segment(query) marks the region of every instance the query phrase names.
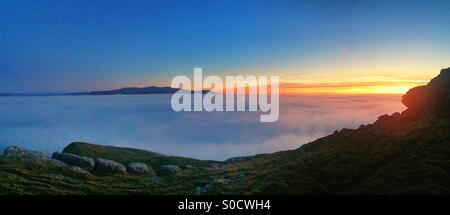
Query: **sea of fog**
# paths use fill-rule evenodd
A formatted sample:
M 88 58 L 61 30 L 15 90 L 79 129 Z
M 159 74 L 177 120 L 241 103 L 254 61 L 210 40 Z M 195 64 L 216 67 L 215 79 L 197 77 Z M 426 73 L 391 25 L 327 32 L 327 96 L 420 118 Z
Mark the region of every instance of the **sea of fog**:
M 68 144 L 75 141 L 81 141 L 99 144 L 140 148 L 158 152 L 169 155 L 174 155 L 205 159 L 223 160 L 230 157 L 272 152 L 296 148 L 304 144 L 343 128 L 355 128 L 362 124 L 373 122 L 381 114 L 405 110 L 398 95 L 382 96 L 282 96 L 280 102 L 280 116 L 278 121 L 273 123 L 263 123 L 259 121 L 260 113 L 242 112 L 173 112 L 170 105 L 171 95 L 114 95 L 112 96 L 61 96 L 39 97 L 0 97 L 0 149 L 11 145 L 15 145 L 49 153 L 60 151 Z

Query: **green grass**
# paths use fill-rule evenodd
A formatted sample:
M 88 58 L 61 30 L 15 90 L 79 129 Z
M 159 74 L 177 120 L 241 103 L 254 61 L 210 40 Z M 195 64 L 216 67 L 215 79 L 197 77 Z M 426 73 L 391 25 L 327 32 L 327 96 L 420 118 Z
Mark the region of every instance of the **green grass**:
M 346 130 L 320 139 L 295 150 L 256 157 L 248 161 L 225 167 L 252 173 L 245 180 L 222 187 L 217 192 L 233 194 L 350 194 L 450 194 L 450 124 L 448 118 L 427 118 L 422 120 L 412 121 L 403 120 L 391 122 L 395 124 L 374 125 L 366 129 Z M 383 133 L 382 138 L 372 138 L 371 133 L 379 128 Z

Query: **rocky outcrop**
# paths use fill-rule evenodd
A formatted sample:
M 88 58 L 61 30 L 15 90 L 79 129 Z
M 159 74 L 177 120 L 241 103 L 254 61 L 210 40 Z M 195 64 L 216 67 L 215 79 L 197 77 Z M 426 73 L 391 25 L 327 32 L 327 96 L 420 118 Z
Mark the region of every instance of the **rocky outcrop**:
M 405 112 L 405 114 L 422 116 L 432 114 L 448 114 L 448 110 L 447 110 L 450 105 L 450 68 L 441 70 L 439 75 L 431 80 L 427 85 L 423 86 L 419 86 L 411 89 L 404 95 L 402 99 L 402 103 L 408 108 Z
M 175 165 L 162 165 L 160 169 L 161 175 L 178 175 L 182 173 L 182 169 L 179 167 Z
M 42 161 L 47 161 L 51 159 L 47 154 L 41 152 L 26 150 L 16 146 L 10 146 L 4 149 L 4 156 L 23 157 L 31 160 Z
M 98 158 L 95 163 L 95 171 L 101 173 L 106 173 L 121 174 L 125 174 L 126 172 L 126 167 L 122 164 L 115 161 L 110 160 L 106 159 Z
M 70 165 L 77 166 L 85 170 L 90 171 L 94 169 L 95 163 L 93 159 L 88 157 L 81 156 L 69 153 L 64 153 L 58 154 L 54 153 L 53 155 L 54 159 L 57 159 L 65 163 Z
M 129 173 L 138 174 L 145 174 L 150 176 L 154 176 L 156 175 L 155 172 L 152 167 L 147 165 L 144 163 L 136 162 L 132 162 L 127 165 L 127 169 Z
M 4 156 L 16 157 L 20 157 L 40 162 L 46 162 L 56 166 L 63 167 L 68 165 L 65 163 L 55 159 L 50 158 L 47 154 L 40 152 L 28 150 L 15 146 L 8 146 L 4 151 Z

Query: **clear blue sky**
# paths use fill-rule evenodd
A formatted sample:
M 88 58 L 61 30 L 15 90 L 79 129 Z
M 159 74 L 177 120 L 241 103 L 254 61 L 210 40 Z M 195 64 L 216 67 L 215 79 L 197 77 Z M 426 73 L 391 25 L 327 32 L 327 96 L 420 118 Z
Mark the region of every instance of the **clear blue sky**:
M 318 74 L 332 74 L 338 76 L 347 72 L 403 72 L 403 77 L 418 76 L 417 71 L 406 72 L 419 68 L 428 71 L 450 62 L 450 1 L 408 1 L 331 0 L 305 1 L 237 1 L 167 1 L 83 0 L 71 1 L 22 1 L 0 0 L 0 92 L 72 91 L 101 89 L 148 84 L 168 84 L 173 76 L 183 74 L 191 75 L 193 67 L 198 66 L 206 68 L 210 74 L 227 74 L 275 72 L 283 77 L 302 76 L 314 77 Z M 402 67 L 403 63 L 410 63 L 409 67 Z

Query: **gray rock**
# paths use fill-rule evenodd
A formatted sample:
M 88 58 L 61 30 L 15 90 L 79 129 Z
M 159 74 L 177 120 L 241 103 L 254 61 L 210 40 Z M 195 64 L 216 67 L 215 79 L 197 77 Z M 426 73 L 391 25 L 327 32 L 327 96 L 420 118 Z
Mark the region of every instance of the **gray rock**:
M 57 151 L 53 153 L 52 156 L 53 159 L 57 159 L 58 161 L 59 157 L 59 156 L 61 153 Z
M 69 165 L 59 160 L 59 156 L 61 153 L 60 154 L 57 150 L 57 152 L 54 152 L 52 155 L 51 163 L 52 163 L 57 166 L 61 167 L 65 166 L 69 166 Z
M 122 164 L 115 161 L 110 160 L 106 159 L 98 158 L 95 163 L 95 171 L 103 173 L 112 173 L 125 174 L 126 172 L 126 167 Z
M 81 156 L 69 153 L 62 153 L 57 156 L 59 160 L 65 163 L 70 165 L 77 166 L 85 170 L 90 171 L 94 169 L 95 163 L 93 159 L 88 157 Z
M 146 174 L 152 176 L 156 175 L 155 172 L 152 167 L 147 165 L 144 163 L 136 162 L 132 162 L 127 165 L 127 168 L 128 172 L 136 174 Z
M 65 167 L 69 166 L 69 165 L 59 160 L 53 159 L 51 159 L 47 161 L 49 162 L 49 163 L 59 167 Z
M 182 169 L 175 165 L 163 165 L 162 167 L 161 165 L 160 171 L 162 175 L 178 175 L 182 173 Z
M 77 166 L 71 166 L 70 168 L 73 172 L 87 176 L 91 176 L 90 172 L 87 171 Z
M 38 161 L 47 161 L 51 159 L 47 154 L 41 152 L 26 150 L 16 146 L 10 146 L 4 149 L 4 156 L 19 157 L 27 158 L 28 159 Z
M 54 165 L 60 167 L 67 167 L 71 169 L 72 171 L 85 175 L 89 175 L 91 174 L 87 171 L 77 166 L 72 166 L 68 165 L 75 162 L 68 162 L 66 163 L 62 161 L 56 159 L 59 159 L 61 154 L 57 152 L 53 153 L 52 158 L 48 155 L 44 153 L 40 152 L 32 151 L 20 148 L 21 147 L 13 146 L 9 146 L 11 147 L 7 147 L 4 151 L 4 156 L 8 156 L 21 157 L 36 161 L 42 162 L 46 162 L 52 165 Z M 81 156 L 64 153 L 65 155 L 61 156 L 61 158 L 67 160 L 68 157 L 73 158 L 70 156 L 77 157 L 81 157 Z M 72 161 L 72 158 L 68 160 Z
M 4 156 L 21 157 L 40 162 L 46 162 L 52 165 L 54 165 L 60 167 L 64 167 L 68 166 L 67 164 L 59 160 L 54 159 L 52 158 L 48 155 L 44 153 L 40 152 L 32 151 L 20 148 L 21 147 L 13 146 L 9 146 L 11 147 L 7 147 L 4 151 Z

